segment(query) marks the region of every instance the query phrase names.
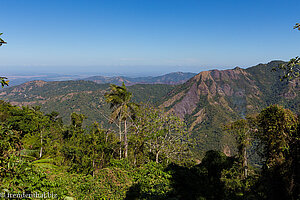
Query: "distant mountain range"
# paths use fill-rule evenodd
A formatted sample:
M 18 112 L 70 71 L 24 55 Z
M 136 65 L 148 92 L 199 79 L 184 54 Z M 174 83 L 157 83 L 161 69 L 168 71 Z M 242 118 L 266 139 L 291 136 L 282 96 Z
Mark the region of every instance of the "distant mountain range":
M 184 83 L 192 77 L 196 75 L 196 73 L 184 72 L 175 72 L 159 76 L 155 76 L 139 77 L 135 78 L 123 76 L 98 76 L 78 75 L 74 75 L 52 74 L 37 74 L 33 75 L 23 74 L 8 75 L 7 77 L 10 82 L 10 86 L 19 85 L 23 83 L 36 80 L 49 81 L 60 81 L 77 80 L 81 80 L 92 81 L 101 84 L 110 83 L 120 85 L 124 82 L 128 86 L 138 84 L 167 84 L 174 85 Z
M 159 76 L 154 77 L 150 76 L 146 77 L 141 77 L 133 78 L 121 76 L 110 77 L 102 76 L 94 76 L 83 79 L 83 80 L 92 81 L 101 84 L 110 83 L 118 85 L 120 85 L 124 82 L 126 86 L 128 86 L 138 84 L 163 84 L 176 85 L 181 84 L 185 82 L 197 74 L 195 73 L 173 72 L 175 73 L 171 73 Z
M 107 117 L 110 113 L 109 107 L 104 100 L 104 94 L 109 88 L 109 84 L 99 84 L 95 83 L 111 83 L 120 84 L 124 82 L 128 85 L 133 85 L 128 87 L 132 93 L 136 102 L 148 102 L 165 109 L 168 112 L 176 114 L 186 122 L 188 126 L 189 132 L 196 142 L 198 150 L 200 154 L 210 149 L 223 150 L 226 154 L 230 154 L 234 150 L 232 142 L 232 137 L 223 133 L 223 125 L 229 122 L 258 112 L 265 107 L 272 104 L 279 104 L 294 111 L 299 111 L 300 99 L 300 83 L 299 78 L 290 82 L 283 82 L 279 81 L 279 72 L 272 72 L 272 68 L 284 63 L 281 61 L 273 61 L 267 64 L 260 64 L 256 66 L 245 69 L 238 68 L 227 70 L 214 70 L 201 72 L 182 84 L 176 85 L 192 74 L 177 73 L 173 73 L 162 76 L 156 77 L 129 79 L 122 77 L 115 77 L 109 80 L 102 77 L 91 77 L 86 80 L 70 81 L 58 81 L 54 82 L 36 81 L 27 82 L 21 85 L 10 87 L 0 91 L 0 99 L 8 101 L 15 105 L 41 105 L 41 110 L 47 113 L 54 111 L 58 111 L 63 118 L 65 122 L 69 122 L 69 117 L 72 112 L 84 113 L 88 118 L 87 125 L 94 121 L 102 122 L 104 126 L 108 127 L 112 126 L 107 123 Z

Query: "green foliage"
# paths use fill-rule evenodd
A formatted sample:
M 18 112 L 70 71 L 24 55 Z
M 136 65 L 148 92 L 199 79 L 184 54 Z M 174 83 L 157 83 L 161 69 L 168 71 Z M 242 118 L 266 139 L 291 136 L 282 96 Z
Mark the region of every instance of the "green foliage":
M 3 44 L 7 44 L 6 43 L 1 37 L 0 40 L 0 46 L 2 46 Z M 4 33 L 0 33 L 0 37 L 2 34 Z
M 231 123 L 227 125 L 225 131 L 234 136 L 237 149 L 237 155 L 235 156 L 235 160 L 231 168 L 222 170 L 221 180 L 224 184 L 226 196 L 235 199 L 244 198 L 251 192 L 251 188 L 255 183 L 255 172 L 251 167 L 249 161 L 249 156 L 248 154 L 251 147 L 254 136 L 256 129 L 256 119 L 252 117 L 248 117 L 245 119 L 241 119 Z
M 244 175 L 244 171 L 243 169 L 238 162 L 234 162 L 233 166 L 229 169 L 225 169 L 222 171 L 221 178 L 220 180 L 224 183 L 225 191 L 225 195 L 230 199 L 243 199 L 248 197 L 251 196 L 252 191 L 251 191 L 257 180 L 258 176 L 258 175 L 254 173 L 254 170 L 250 170 L 250 168 L 248 168 L 248 175 L 246 178 Z
M 170 180 L 171 176 L 169 172 L 165 172 L 163 167 L 164 166 L 155 162 L 149 162 L 143 166 L 136 169 L 136 171 L 134 174 L 134 182 L 133 186 L 131 186 L 130 190 L 127 192 L 126 199 L 163 199 L 167 197 L 167 195 L 171 190 L 171 184 Z
M 8 78 L 4 77 L 0 77 L 0 82 L 3 89 L 4 86 L 8 86 L 9 82 L 10 81 L 6 80 Z
M 91 127 L 90 132 L 88 132 L 81 127 L 83 116 L 78 115 L 74 113 L 72 116 L 75 117 L 75 116 L 79 117 L 79 121 L 75 121 L 70 127 L 70 129 L 65 133 L 65 137 L 64 144 L 62 150 L 64 157 L 65 161 L 69 167 L 70 172 L 94 175 L 96 171 L 103 168 L 107 166 L 110 160 L 115 157 L 116 139 L 114 134 L 110 132 L 105 130 L 96 123 Z
M 137 103 L 143 102 L 151 104 L 155 106 L 158 106 L 163 103 L 163 101 L 166 96 L 171 90 L 175 88 L 175 86 L 174 85 L 160 84 L 138 84 L 140 85 L 135 85 L 128 87 L 128 90 L 133 93 L 133 95 L 132 100 Z
M 9 82 L 10 81 L 6 80 L 8 78 L 4 77 L 0 77 L 0 81 L 2 88 L 6 85 L 7 87 Z M 0 45 L 1 47 L 4 43 L 5 45 L 6 43 L 1 37 L 0 40 Z M 4 33 L 0 33 L 0 37 L 2 34 Z
M 296 145 L 299 144 L 299 135 L 297 127 L 299 122 L 296 116 L 289 110 L 277 105 L 272 105 L 262 110 L 259 115 L 254 118 L 248 118 L 236 121 L 227 126 L 227 130 L 236 136 L 238 151 L 234 165 L 229 169 L 223 170 L 221 179 L 225 186 L 226 195 L 232 199 L 236 198 L 244 199 L 248 198 L 253 199 L 297 199 L 297 190 L 299 187 L 299 182 L 294 178 L 297 174 L 296 169 L 299 165 L 297 161 L 297 150 Z M 254 169 L 248 164 L 246 175 L 244 162 L 249 158 L 245 155 L 249 140 L 250 139 L 259 143 L 256 149 L 263 161 L 262 170 Z
M 284 109 L 277 105 L 275 105 L 268 107 L 261 112 L 258 117 L 258 125 L 259 129 L 258 132 L 258 136 L 263 146 L 265 158 L 265 162 L 267 169 L 275 165 L 282 164 L 284 161 L 286 156 L 289 151 L 290 146 L 289 145 L 292 140 L 296 132 L 297 125 L 297 121 L 295 115 L 289 110 Z
M 295 193 L 300 182 L 294 178 L 296 175 L 295 167 L 299 166 L 296 160 L 298 159 L 295 153 L 296 149 L 294 145 L 299 141 L 299 134 L 297 130 L 298 122 L 297 118 L 292 112 L 277 105 L 269 106 L 261 112 L 258 117 L 258 129 L 257 136 L 261 142 L 263 153 L 262 151 L 262 156 L 265 160 L 261 176 L 257 184 L 260 186 L 260 191 L 266 198 L 271 199 L 277 198 L 284 199 L 290 199 L 297 198 Z
M 64 190 L 60 189 L 60 185 L 56 183 L 51 181 L 44 171 L 44 169 L 52 169 L 53 165 L 49 164 L 49 160 L 42 160 L 31 162 L 27 161 L 28 157 L 21 153 L 22 145 L 20 132 L 13 130 L 12 126 L 3 123 L 0 127 L 0 153 L 0 191 L 3 191 L 13 193 L 31 193 L 31 194 L 36 192 L 40 193 L 52 191 L 58 195 L 62 195 L 66 192 Z
M 186 199 L 190 200 L 199 199 L 231 199 L 227 198 L 225 189 L 224 185 L 221 181 L 221 175 L 223 170 L 227 170 L 232 167 L 233 159 L 220 152 L 214 151 L 208 151 L 200 164 L 188 167 L 185 167 L 174 164 L 169 165 L 166 170 L 171 174 L 171 183 L 172 189 L 169 193 L 167 199 Z
M 109 105 L 105 101 L 104 95 L 109 88 L 109 84 L 99 84 L 89 81 L 62 81 L 50 82 L 34 81 L 21 86 L 14 86 L 6 88 L 5 92 L 11 95 L 2 95 L 1 99 L 8 101 L 14 101 L 20 106 L 25 104 L 36 105 L 41 105 L 41 110 L 45 113 L 51 113 L 52 111 L 56 111 L 60 113 L 60 116 L 66 124 L 70 122 L 70 115 L 74 112 L 83 114 L 88 118 L 84 121 L 84 125 L 92 125 L 94 121 L 103 122 L 103 126 L 106 128 L 110 128 L 115 127 L 109 124 L 106 116 L 110 115 Z M 174 86 L 168 85 L 135 85 L 133 86 L 127 87 L 129 91 L 133 93 L 132 101 L 137 103 L 141 102 L 146 102 L 158 104 Z
M 189 146 L 190 142 L 188 136 L 185 123 L 183 122 L 177 117 L 171 114 L 167 114 L 161 110 L 151 107 L 152 106 L 142 105 L 137 113 L 137 117 L 132 128 L 131 140 L 131 144 L 133 151 L 134 162 L 145 160 L 145 152 L 149 152 L 150 160 L 153 153 L 156 163 L 164 161 L 168 163 L 173 162 L 179 163 L 184 162 L 191 156 L 191 152 L 189 150 Z M 138 158 L 140 156 L 143 158 Z
M 10 175 L 7 175 L 0 180 L 1 183 L 0 190 L 12 193 L 25 193 L 29 194 L 36 193 L 50 192 L 50 191 L 59 196 L 61 196 L 67 193 L 66 189 L 61 188 L 61 185 L 56 182 L 51 181 L 47 176 L 45 172 L 36 167 L 32 164 L 26 161 L 22 161 L 15 157 L 12 157 L 8 160 L 14 164 L 10 169 Z
M 129 173 L 125 170 L 117 168 L 105 168 L 98 171 L 94 178 L 92 175 L 72 174 L 66 173 L 53 175 L 54 180 L 63 188 L 69 192 L 63 196 L 72 197 L 76 199 L 124 199 L 126 195 L 126 192 L 132 183 L 132 178 Z
M 278 70 L 283 71 L 283 74 L 280 79 L 282 81 L 286 79 L 287 80 L 291 80 L 300 77 L 300 59 L 298 56 L 295 58 L 290 59 L 290 61 L 286 64 L 279 65 L 277 68 L 273 68 L 274 71 Z M 297 29 L 300 30 L 300 24 L 298 23 L 297 22 L 293 29 Z
M 113 111 L 111 116 L 111 120 L 115 120 L 116 119 L 121 118 L 121 120 L 124 120 L 130 117 L 134 118 L 134 110 L 136 106 L 135 104 L 131 102 L 132 97 L 132 93 L 128 91 L 124 83 L 123 84 L 122 86 L 118 86 L 113 84 L 110 85 L 110 91 L 107 93 L 105 95 L 106 102 L 110 104 L 110 107 Z
M 121 87 L 113 84 L 110 85 L 110 91 L 107 93 L 105 95 L 106 102 L 110 104 L 110 107 L 112 110 L 110 122 L 111 123 L 116 120 L 118 120 L 119 133 L 120 141 L 120 150 L 119 155 L 121 159 L 122 157 L 122 129 L 121 127 L 123 121 L 124 125 L 124 157 L 127 158 L 128 154 L 128 149 L 127 128 L 127 123 L 135 119 L 136 110 L 138 106 L 138 105 L 132 102 L 131 103 L 132 93 L 128 91 L 124 83 L 124 81 Z
M 256 119 L 249 117 L 248 118 L 239 120 L 236 121 L 227 125 L 226 130 L 228 132 L 232 135 L 234 136 L 236 144 L 237 150 L 237 158 L 238 162 L 236 166 L 242 173 L 238 176 L 242 179 L 246 179 L 248 175 L 248 164 L 249 162 L 247 153 L 251 147 L 251 143 L 253 139 L 256 127 L 255 124 Z
M 130 159 L 116 160 L 118 145 L 114 131 L 106 130 L 96 123 L 88 129 L 83 128 L 85 116 L 81 114 L 72 113 L 70 117 L 71 124 L 67 126 L 62 124 L 58 113 L 53 112 L 45 115 L 41 112 L 39 107 L 24 107 L 20 108 L 1 101 L 0 108 L 0 114 L 1 126 L 0 137 L 1 141 L 0 145 L 1 149 L 1 174 L 3 175 L 1 181 L 1 189 L 5 189 L 10 188 L 9 192 L 53 192 L 60 198 L 95 199 L 123 199 L 127 196 L 129 188 L 134 188 L 138 187 L 140 192 L 136 195 L 147 199 L 165 196 L 171 191 L 170 173 L 165 171 L 164 165 L 155 163 L 149 159 L 145 160 L 139 164 L 139 167 L 134 167 Z M 182 123 L 172 115 L 164 117 L 163 112 L 153 109 L 152 107 L 154 119 L 147 116 L 139 120 L 148 123 L 147 128 L 139 130 L 146 130 L 147 137 L 145 137 L 147 142 L 154 140 L 162 136 L 169 131 L 176 136 L 176 132 L 185 129 Z M 152 135 L 152 132 L 160 133 L 156 126 L 151 126 L 149 119 L 158 120 L 160 124 L 164 126 L 164 134 Z M 161 154 L 161 162 L 166 158 L 170 162 L 177 162 L 183 158 L 176 159 L 181 156 L 177 153 L 167 158 L 167 152 Z M 134 123 L 139 126 L 137 118 L 143 117 L 141 111 L 136 116 Z M 149 145 L 142 154 L 146 156 L 150 154 Z M 175 144 L 184 141 L 178 140 L 170 140 Z M 166 146 L 166 149 L 171 148 Z
M 71 125 L 75 127 L 73 128 L 82 128 L 83 120 L 86 119 L 86 116 L 82 114 L 72 113 L 71 116 Z
M 296 23 L 294 27 L 294 29 L 296 29 L 300 30 L 300 23 Z
M 297 56 L 297 57 L 291 59 L 287 64 L 283 64 L 278 67 L 279 68 L 274 68 L 274 70 L 279 70 L 283 71 L 284 74 L 282 75 L 280 80 L 282 81 L 286 79 L 289 80 L 291 80 L 300 77 L 300 57 Z
M 1 177 L 5 177 L 10 175 L 11 173 L 11 167 L 14 167 L 14 162 L 12 162 L 12 158 L 14 158 L 19 154 L 17 153 L 21 148 L 21 143 L 19 137 L 19 132 L 12 130 L 9 126 L 1 125 L 0 126 L 0 171 Z

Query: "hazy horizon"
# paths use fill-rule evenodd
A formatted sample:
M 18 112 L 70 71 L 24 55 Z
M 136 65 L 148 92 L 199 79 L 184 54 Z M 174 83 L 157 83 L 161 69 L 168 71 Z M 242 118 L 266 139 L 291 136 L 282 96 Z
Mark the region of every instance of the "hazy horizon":
M 193 73 L 199 73 L 203 71 L 213 70 L 216 69 L 221 70 L 232 69 L 236 67 L 244 68 L 244 69 L 255 66 L 259 64 L 266 64 L 272 61 L 280 60 L 276 59 L 274 60 L 270 60 L 264 63 L 260 62 L 250 66 L 209 66 L 187 67 L 177 66 L 170 68 L 165 68 L 161 67 L 160 70 L 153 70 L 153 66 L 142 66 L 138 67 L 130 66 L 122 66 L 127 68 L 125 71 L 119 70 L 117 72 L 117 66 L 109 67 L 94 67 L 96 66 L 88 67 L 81 67 L 74 70 L 65 71 L 63 67 L 53 67 L 53 66 L 40 70 L 38 70 L 42 68 L 19 67 L 5 67 L 4 70 L 1 70 L 2 75 L 8 76 L 37 75 L 59 75 L 82 76 L 109 76 L 107 77 L 116 76 L 139 77 L 154 76 L 158 76 L 176 72 Z M 134 67 L 134 71 L 128 70 L 130 67 Z
M 154 70 L 153 66 L 148 66 L 134 67 L 134 71 L 129 69 L 134 66 L 123 66 L 126 67 L 126 70 L 121 70 L 114 66 L 112 67 L 80 67 L 79 69 L 71 70 L 66 70 L 62 67 L 48 67 L 50 68 L 39 70 L 42 68 L 34 68 L 26 67 L 22 68 L 18 67 L 15 68 L 11 67 L 4 68 L 4 70 L 1 70 L 2 75 L 38 75 L 46 74 L 69 75 L 89 75 L 112 76 L 127 76 L 131 77 L 142 76 L 157 76 L 175 72 L 180 72 L 201 73 L 199 72 L 215 69 L 223 70 L 224 69 L 231 69 L 237 66 L 224 66 L 208 67 L 210 66 L 204 67 L 183 67 L 177 66 L 169 68 L 164 68 L 162 67 L 158 70 Z

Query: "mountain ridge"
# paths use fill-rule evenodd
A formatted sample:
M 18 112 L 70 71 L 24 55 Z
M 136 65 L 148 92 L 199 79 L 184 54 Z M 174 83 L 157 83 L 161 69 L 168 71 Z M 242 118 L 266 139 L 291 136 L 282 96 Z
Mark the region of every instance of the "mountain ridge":
M 129 86 L 137 84 L 165 84 L 176 85 L 181 84 L 183 83 L 191 78 L 196 75 L 196 73 L 186 72 L 171 72 L 173 73 L 168 73 L 163 75 L 157 76 L 136 77 L 136 78 L 129 77 L 123 76 L 115 76 L 111 77 L 103 76 L 94 76 L 83 79 L 83 80 L 92 81 L 101 84 L 110 83 L 118 85 L 120 85 L 124 82 L 126 86 Z

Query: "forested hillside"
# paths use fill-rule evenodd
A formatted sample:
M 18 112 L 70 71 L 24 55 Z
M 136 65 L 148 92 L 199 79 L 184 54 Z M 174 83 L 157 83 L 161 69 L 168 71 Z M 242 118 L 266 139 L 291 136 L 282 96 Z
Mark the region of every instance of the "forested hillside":
M 87 119 L 85 124 L 90 125 L 95 121 L 102 123 L 105 127 L 109 126 L 107 119 L 109 115 L 109 108 L 104 99 L 104 93 L 109 89 L 109 84 L 99 84 L 89 81 L 60 81 L 54 82 L 32 81 L 21 85 L 8 88 L 0 92 L 1 99 L 11 102 L 13 105 L 24 106 L 28 105 L 33 106 L 41 106 L 41 110 L 46 113 L 49 113 L 55 111 L 59 112 L 64 122 L 68 123 L 70 114 L 74 112 L 80 113 L 86 115 Z M 158 105 L 162 100 L 162 98 L 175 86 L 169 85 L 159 85 L 161 84 L 149 85 L 135 85 L 128 88 L 134 93 L 133 98 L 135 102 L 145 102 Z

